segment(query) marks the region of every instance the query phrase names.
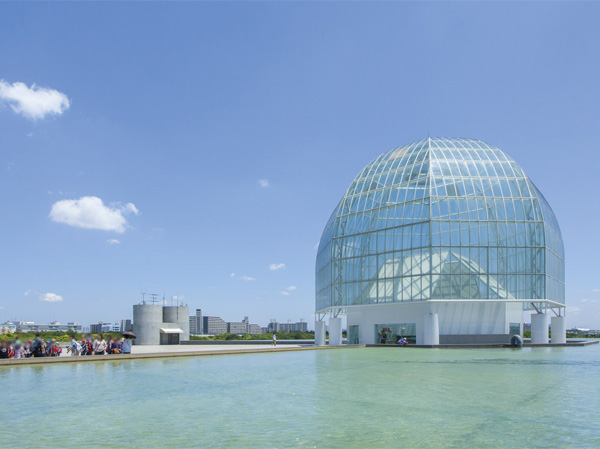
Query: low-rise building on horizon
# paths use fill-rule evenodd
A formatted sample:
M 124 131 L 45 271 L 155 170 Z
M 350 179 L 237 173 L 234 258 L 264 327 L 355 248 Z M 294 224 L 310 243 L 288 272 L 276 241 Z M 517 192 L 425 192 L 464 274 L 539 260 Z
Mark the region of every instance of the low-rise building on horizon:
M 287 323 L 279 323 L 273 318 L 267 327 L 267 332 L 308 332 L 307 323 L 302 319 L 298 322 L 293 323 L 289 319 Z
M 82 325 L 76 322 L 70 322 L 63 324 L 57 321 L 53 321 L 47 324 L 39 324 L 32 321 L 7 321 L 0 325 L 0 333 L 31 332 L 66 332 L 70 330 L 77 332 L 82 332 Z
M 196 309 L 196 314 L 189 317 L 190 335 L 218 335 L 226 333 L 256 335 L 261 333 L 261 328 L 259 325 L 250 323 L 247 315 L 241 322 L 227 322 L 220 317 L 214 316 L 202 316 L 202 309 Z
M 121 324 L 117 323 L 114 324 L 110 323 L 106 323 L 101 321 L 90 325 L 90 333 L 98 333 L 117 332 L 121 332 Z

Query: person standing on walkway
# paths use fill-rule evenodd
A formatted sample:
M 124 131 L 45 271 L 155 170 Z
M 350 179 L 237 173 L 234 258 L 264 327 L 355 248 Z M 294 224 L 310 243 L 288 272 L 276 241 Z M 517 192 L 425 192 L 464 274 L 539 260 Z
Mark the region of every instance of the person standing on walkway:
M 14 358 L 17 359 L 24 358 L 24 350 L 21 341 L 17 340 L 15 341 L 14 350 Z
M 78 356 L 81 354 L 81 350 L 82 348 L 73 335 L 71 335 L 71 341 L 68 349 L 70 350 L 72 356 Z
M 129 338 L 129 336 L 125 336 L 123 341 L 122 344 L 122 353 L 125 354 L 131 354 L 132 344 L 132 339 Z
M 9 357 L 10 348 L 9 345 L 8 341 L 4 341 L 4 339 L 1 343 L 0 350 L 0 358 L 3 359 L 8 359 Z
M 39 332 L 35 334 L 35 338 L 31 344 L 31 353 L 33 357 L 43 357 L 45 354 L 44 345 L 43 341 L 40 337 L 40 333 Z
M 107 348 L 107 345 L 105 340 L 104 339 L 102 334 L 99 334 L 98 339 L 95 341 L 94 346 L 94 354 L 97 355 L 104 355 Z
M 277 333 L 273 332 L 272 337 L 272 346 L 277 346 L 277 339 L 276 334 Z

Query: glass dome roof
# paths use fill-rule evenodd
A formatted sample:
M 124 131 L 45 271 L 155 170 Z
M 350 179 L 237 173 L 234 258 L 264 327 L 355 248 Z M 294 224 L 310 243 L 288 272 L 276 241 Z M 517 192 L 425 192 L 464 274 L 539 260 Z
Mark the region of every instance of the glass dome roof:
M 334 210 L 324 230 L 319 246 L 316 268 L 316 311 L 358 305 L 436 299 L 545 300 L 564 304 L 564 251 L 559 225 L 547 201 L 515 161 L 496 147 L 479 140 L 450 138 L 427 138 L 382 154 L 364 168 L 354 180 Z

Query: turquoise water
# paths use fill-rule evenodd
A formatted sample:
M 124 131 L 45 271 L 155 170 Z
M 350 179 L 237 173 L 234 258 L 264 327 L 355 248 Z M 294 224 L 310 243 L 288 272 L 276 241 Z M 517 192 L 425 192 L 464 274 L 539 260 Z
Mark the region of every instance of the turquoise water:
M 600 447 L 600 346 L 589 347 L 506 349 L 435 349 L 361 348 L 279 353 L 11 367 L 0 368 L 1 401 L 0 447 L 71 448 L 89 447 L 142 448 L 158 447 L 261 448 L 501 448 Z

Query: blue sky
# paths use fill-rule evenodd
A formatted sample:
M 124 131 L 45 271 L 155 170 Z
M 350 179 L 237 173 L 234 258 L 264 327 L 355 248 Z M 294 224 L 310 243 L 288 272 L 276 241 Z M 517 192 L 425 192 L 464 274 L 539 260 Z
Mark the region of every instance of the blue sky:
M 562 227 L 567 257 L 568 326 L 600 327 L 599 225 L 600 112 L 598 3 L 474 3 L 203 2 L 195 3 L 69 3 L 1 3 L 0 8 L 0 78 L 5 100 L 0 100 L 0 246 L 0 319 L 79 321 L 84 324 L 131 317 L 131 306 L 140 300 L 140 290 L 184 298 L 188 306 L 235 321 L 249 314 L 251 321 L 265 325 L 269 319 L 313 319 L 315 248 L 331 211 L 359 170 L 383 151 L 428 136 L 475 137 L 496 145 L 516 159 L 549 200 Z M 27 95 L 33 84 L 50 90 L 18 104 L 10 95 Z

